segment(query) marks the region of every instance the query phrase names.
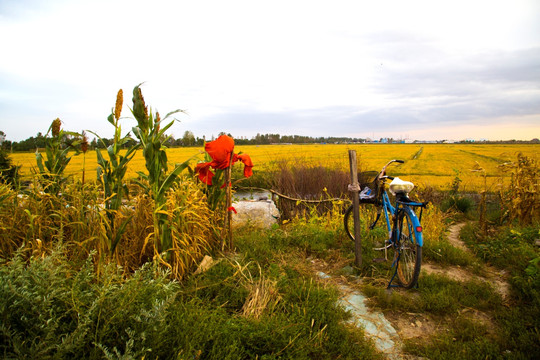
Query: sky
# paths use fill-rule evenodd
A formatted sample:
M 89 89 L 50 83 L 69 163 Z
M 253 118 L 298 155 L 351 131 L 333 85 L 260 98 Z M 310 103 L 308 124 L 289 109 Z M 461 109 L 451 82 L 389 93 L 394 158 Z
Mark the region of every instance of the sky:
M 139 83 L 148 106 L 162 114 L 182 108 L 169 132 L 178 139 L 188 130 L 196 136 L 210 138 L 224 132 L 247 138 L 266 133 L 320 137 L 396 138 L 414 140 L 460 140 L 464 139 L 527 140 L 540 137 L 540 0 L 467 0 L 437 1 L 395 0 L 310 1 L 164 0 L 0 0 L 0 128 L 9 140 L 20 141 L 41 132 L 46 133 L 53 119 L 61 118 L 64 129 L 71 131 L 91 130 L 103 137 L 112 138 L 114 130 L 106 120 L 115 104 L 117 91 L 123 88 L 124 96 L 122 127 L 125 134 L 136 124 L 130 112 L 132 90 Z

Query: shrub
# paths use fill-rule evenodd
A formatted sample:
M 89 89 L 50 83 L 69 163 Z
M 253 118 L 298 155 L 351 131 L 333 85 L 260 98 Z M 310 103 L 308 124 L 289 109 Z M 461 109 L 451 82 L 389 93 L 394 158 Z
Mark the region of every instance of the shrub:
M 453 211 L 457 211 L 464 214 L 468 213 L 474 206 L 474 202 L 471 198 L 463 196 L 455 195 L 451 195 L 442 201 L 441 205 L 441 209 L 446 212 L 453 210 Z
M 365 340 L 360 329 L 350 330 L 343 322 L 347 317 L 346 312 L 337 306 L 337 292 L 320 285 L 307 276 L 283 263 L 277 271 L 266 272 L 255 264 L 225 259 L 205 273 L 190 278 L 182 284 L 171 280 L 168 273 L 155 263 L 149 263 L 126 278 L 122 269 L 112 265 L 95 272 L 92 255 L 78 269 L 70 265 L 64 249 L 58 248 L 49 255 L 26 261 L 21 251 L 9 263 L 3 262 L 0 268 L 0 354 L 6 358 L 83 358 L 87 359 L 120 358 L 241 359 L 247 358 L 344 359 L 378 358 L 371 343 Z M 268 302 L 258 302 L 257 297 L 262 295 L 264 291 Z M 256 304 L 263 306 L 256 311 Z
M 277 163 L 277 167 L 272 177 L 271 188 L 279 193 L 291 198 L 280 197 L 279 201 L 277 205 L 283 219 L 290 219 L 300 213 L 305 212 L 307 207 L 305 203 L 299 202 L 295 199 L 312 200 L 323 200 L 331 198 L 349 198 L 347 187 L 350 182 L 348 173 L 336 168 L 330 168 L 315 164 L 304 163 L 300 160 L 295 161 L 294 165 L 288 160 L 284 160 Z M 317 211 L 324 212 L 332 208 L 332 203 L 322 202 L 317 207 Z
M 14 165 L 13 165 L 12 161 L 7 152 L 0 148 L 0 181 L 8 184 L 12 186 L 16 186 L 18 179 L 18 173 L 19 167 Z

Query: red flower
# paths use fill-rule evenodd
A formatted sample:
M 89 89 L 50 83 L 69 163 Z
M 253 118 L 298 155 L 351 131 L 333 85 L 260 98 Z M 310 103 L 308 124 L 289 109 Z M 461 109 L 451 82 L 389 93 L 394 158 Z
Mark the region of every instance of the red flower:
M 226 135 L 222 135 L 215 140 L 205 144 L 205 149 L 212 159 L 211 166 L 216 169 L 224 169 L 229 166 L 230 158 L 234 148 L 234 140 L 230 137 Z
M 230 207 L 226 210 L 234 212 L 236 215 L 237 213 L 237 212 L 235 208 L 231 206 L 232 207 Z
M 212 185 L 212 179 L 214 176 L 214 172 L 213 174 L 211 170 L 210 172 L 210 167 L 211 163 L 209 162 L 205 162 L 207 163 L 200 163 L 196 165 L 195 171 L 198 175 L 199 179 L 203 182 L 208 185 Z
M 196 165 L 195 171 L 201 181 L 208 185 L 212 185 L 212 178 L 214 174 L 210 169 L 210 167 L 217 169 L 224 169 L 228 168 L 231 162 L 231 155 L 233 155 L 232 160 L 232 164 L 239 160 L 243 162 L 245 166 L 244 169 L 244 176 L 249 177 L 253 175 L 252 169 L 253 164 L 248 154 L 243 154 L 239 155 L 233 154 L 234 146 L 234 140 L 230 137 L 226 135 L 222 135 L 216 139 L 216 140 L 206 143 L 205 149 L 212 159 L 211 162 L 200 163 Z
M 233 160 L 233 161 L 240 160 L 245 165 L 244 170 L 244 177 L 249 177 L 253 175 L 252 168 L 253 168 L 253 164 L 251 159 L 249 155 L 245 154 L 236 155 L 235 153 Z

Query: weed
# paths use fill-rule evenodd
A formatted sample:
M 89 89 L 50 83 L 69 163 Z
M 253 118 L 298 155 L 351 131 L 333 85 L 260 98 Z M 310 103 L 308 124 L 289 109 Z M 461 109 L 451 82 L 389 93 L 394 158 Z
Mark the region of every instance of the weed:
M 520 225 L 525 225 L 534 223 L 540 220 L 540 168 L 536 160 L 519 153 L 517 156 L 517 161 L 501 165 L 502 171 L 510 172 L 511 176 L 509 185 L 505 188 L 501 189 L 500 195 L 510 221 L 518 221 Z

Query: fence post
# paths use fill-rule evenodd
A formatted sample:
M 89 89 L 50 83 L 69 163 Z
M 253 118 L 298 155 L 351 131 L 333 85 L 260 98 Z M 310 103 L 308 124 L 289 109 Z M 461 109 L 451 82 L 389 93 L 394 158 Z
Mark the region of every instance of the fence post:
M 360 268 L 362 264 L 362 253 L 360 233 L 359 208 L 359 198 L 360 186 L 358 182 L 358 173 L 356 151 L 354 150 L 349 150 L 350 178 L 351 184 L 349 184 L 348 190 L 352 192 L 353 202 L 353 213 L 354 227 L 355 249 L 355 264 L 357 268 Z

